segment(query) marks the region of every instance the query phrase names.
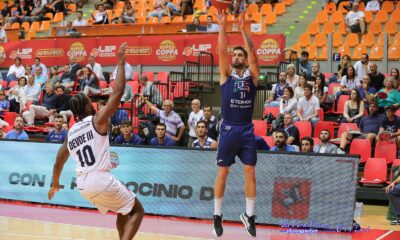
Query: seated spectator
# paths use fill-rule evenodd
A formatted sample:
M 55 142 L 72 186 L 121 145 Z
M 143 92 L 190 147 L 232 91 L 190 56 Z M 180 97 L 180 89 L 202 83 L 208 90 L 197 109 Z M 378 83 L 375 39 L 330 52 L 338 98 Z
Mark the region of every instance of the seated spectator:
M 29 106 L 29 111 L 23 112 L 22 116 L 27 123 L 28 126 L 33 126 L 34 124 L 34 120 L 38 118 L 39 119 L 41 119 L 49 117 L 52 115 L 56 112 L 56 104 L 58 100 L 59 96 L 55 93 L 53 84 L 46 84 L 46 93 L 44 94 L 44 98 L 42 104 L 40 105 L 33 105 L 33 104 Z
M 306 83 L 307 85 L 306 74 L 305 76 L 304 74 L 299 76 L 299 82 L 298 86 L 294 89 L 294 94 L 296 99 L 298 100 L 303 97 L 304 97 L 304 87 Z
M 32 101 L 32 103 L 37 104 L 39 101 L 40 96 L 41 92 L 41 88 L 39 84 L 34 82 L 36 81 L 32 75 L 27 75 L 28 80 L 28 84 L 25 86 L 24 90 L 25 91 L 20 93 L 20 109 L 22 112 L 25 108 L 26 104 L 28 101 Z
M 31 74 L 32 76 L 34 74 L 32 70 L 32 67 L 28 65 L 26 66 L 25 67 L 25 76 L 26 76 Z
M 319 99 L 320 107 L 322 107 L 326 113 L 330 106 L 327 102 L 328 88 L 328 87 L 325 86 L 325 78 L 322 78 L 323 75 L 319 74 L 320 75 L 316 76 L 315 83 L 313 89 L 313 94 Z
M 136 12 L 134 8 L 132 7 L 131 2 L 127 1 L 126 1 L 124 6 L 123 15 L 122 13 L 123 23 L 133 23 L 135 22 L 134 13 Z
M 213 115 L 212 108 L 210 105 L 205 105 L 203 106 L 203 110 L 204 116 L 199 120 L 206 122 L 208 132 L 208 136 L 214 140 L 217 141 L 218 137 L 217 124 L 217 120 L 215 116 Z
M 339 62 L 338 67 L 337 78 L 342 80 L 343 76 L 347 75 L 347 68 L 351 66 L 352 66 L 351 61 L 351 59 L 349 55 L 344 55 L 341 59 L 340 64 Z
M 361 60 L 357 61 L 353 66 L 354 66 L 355 74 L 355 78 L 360 82 L 361 82 L 364 76 L 368 74 L 369 75 L 371 62 L 370 63 L 368 54 L 365 53 L 361 55 Z M 380 87 L 378 86 L 374 86 L 376 85 L 372 84 L 375 88 L 375 89 L 380 90 L 376 87 Z M 372 83 L 372 79 L 371 78 L 371 83 Z
M 50 83 L 51 83 L 55 86 L 59 84 L 61 84 L 60 76 L 58 74 L 58 68 L 55 66 L 54 66 L 50 68 L 50 71 L 48 79 Z
M 364 103 L 361 99 L 360 93 L 356 89 L 352 89 L 351 92 L 350 99 L 346 101 L 344 106 L 343 115 L 340 121 L 340 123 L 356 123 L 358 127 L 360 121 L 363 116 L 365 111 L 365 107 Z
M 203 110 L 201 110 L 201 104 L 200 100 L 196 99 L 194 99 L 191 104 L 192 110 L 188 118 L 189 134 L 189 136 L 188 147 L 192 147 L 193 143 L 198 137 L 196 131 L 197 127 L 197 123 L 204 115 Z
M 262 137 L 255 135 L 255 136 L 257 147 L 256 149 L 259 150 L 269 151 L 270 150 L 270 146 L 268 144 Z
M 100 86 L 99 85 L 99 81 L 96 75 L 89 68 L 85 67 L 83 67 L 81 71 L 79 73 L 79 83 L 80 91 L 84 93 L 88 96 L 97 96 L 101 94 Z
M 311 66 L 311 62 L 310 64 L 308 57 L 309 59 L 309 53 L 307 51 L 303 51 L 301 52 L 300 65 L 300 71 L 301 75 L 305 74 L 306 75 L 311 74 L 312 71 Z
M 70 108 L 69 102 L 71 98 L 71 95 L 67 94 L 65 90 L 65 87 L 61 85 L 60 85 L 56 87 L 55 88 L 56 94 L 59 96 L 56 105 L 56 112 L 62 116 L 63 118 L 63 122 L 68 122 L 68 119 L 74 116 Z M 51 115 L 50 117 L 50 121 L 51 123 L 53 119 Z
M 82 34 L 81 33 L 77 31 L 77 29 L 73 26 L 71 21 L 67 21 L 66 24 L 66 30 L 65 34 L 66 36 L 75 37 L 80 37 Z
M 203 121 L 198 121 L 196 125 L 196 131 L 197 139 L 193 141 L 191 147 L 196 148 L 213 149 L 217 149 L 217 142 L 211 138 L 207 136 L 207 127 L 205 122 Z
M 20 98 L 24 93 L 26 88 L 27 82 L 27 80 L 25 76 L 24 76 L 20 78 L 19 77 L 18 84 L 13 87 L 8 91 L 7 95 L 8 99 L 10 102 L 10 111 L 19 113 L 20 111 Z
M 180 15 L 183 16 L 188 15 L 192 15 L 193 13 L 193 11 L 194 1 L 190 0 L 181 0 L 179 1 Z
M 207 27 L 205 26 L 203 26 L 201 25 L 199 17 L 194 17 L 193 20 L 192 24 L 196 27 L 196 32 L 205 32 L 207 31 Z
M 22 66 L 20 57 L 16 57 L 14 61 L 14 64 L 9 67 L 9 70 L 6 77 L 7 83 L 6 88 L 8 88 L 11 81 L 14 81 L 21 78 L 21 77 L 25 75 L 25 68 Z
M 109 24 L 108 17 L 108 15 L 103 4 L 99 4 L 98 6 L 98 10 L 95 16 L 94 16 L 92 12 L 91 16 L 94 21 L 94 23 L 92 23 L 96 25 L 105 24 Z
M 15 7 L 16 9 L 11 13 L 12 15 L 9 19 L 9 23 L 10 25 L 15 22 L 21 23 L 20 24 L 20 25 L 25 21 L 26 17 L 29 17 L 31 13 L 31 11 L 30 7 L 26 4 L 25 0 L 20 0 L 19 2 L 15 2 Z
M 166 0 L 154 0 L 153 5 L 153 11 L 150 12 L 148 16 L 149 18 L 152 17 L 158 17 L 159 21 L 163 17 L 166 12 L 164 7 L 166 6 L 167 2 Z
M 378 67 L 376 63 L 370 63 L 369 67 L 370 69 L 370 73 L 368 74 L 370 77 L 371 81 L 371 85 L 374 86 L 377 91 L 382 89 L 384 86 L 383 81 L 384 83 L 385 77 L 382 73 L 378 72 Z
M 139 82 L 141 91 L 141 95 L 142 95 L 148 99 L 152 104 L 158 106 L 156 107 L 161 107 L 163 102 L 163 100 L 160 92 L 156 85 L 152 82 L 149 81 L 147 76 L 142 74 L 139 78 Z M 138 114 L 144 114 L 143 109 L 145 103 L 139 99 L 137 99 L 136 105 L 138 110 Z
M 289 85 L 286 83 L 286 79 L 287 75 L 286 72 L 280 72 L 279 77 L 279 82 L 273 85 L 271 92 L 271 96 L 267 99 L 265 105 L 264 103 L 264 107 L 269 106 L 277 107 L 279 105 L 284 93 L 284 89 Z
M 34 79 L 36 84 L 39 84 L 42 90 L 44 90 L 46 82 L 47 82 L 47 76 L 46 76 L 42 73 L 42 69 L 39 67 L 40 68 L 36 68 L 35 71 Z
M 356 77 L 355 72 L 355 70 L 353 66 L 351 66 L 347 68 L 347 73 L 346 75 L 342 77 L 340 84 L 340 92 L 339 90 L 336 94 L 336 103 L 337 103 L 341 95 L 350 95 L 350 91 L 359 87 L 360 83 Z
M 93 71 L 92 72 L 96 75 L 99 80 L 105 80 L 102 67 L 99 63 L 95 62 L 95 57 L 93 56 L 89 56 L 88 60 L 88 64 L 85 66 Z
M 319 76 L 323 81 L 325 84 L 325 74 L 324 76 L 321 72 L 320 74 L 320 66 L 319 62 L 314 61 L 312 64 L 312 69 L 311 73 L 307 75 L 307 83 L 308 83 L 312 85 L 315 83 L 317 77 Z
M 131 121 L 127 120 L 125 120 L 120 124 L 120 128 L 121 134 L 115 138 L 114 143 L 115 144 L 134 145 L 140 145 L 144 144 L 144 140 L 140 137 L 132 132 L 132 126 Z
M 270 151 L 289 152 L 297 152 L 297 150 L 292 146 L 288 144 L 287 143 L 288 136 L 287 132 L 281 129 L 280 129 L 275 132 L 275 136 L 274 138 L 275 142 L 275 146 L 270 149 Z
M 132 70 L 131 66 L 127 61 L 125 64 L 125 75 L 126 81 L 128 81 L 132 80 Z M 112 75 L 111 79 L 114 80 L 115 80 L 117 75 L 118 65 L 113 72 Z
M 69 63 L 70 71 L 70 76 L 71 80 L 75 82 L 77 78 L 77 73 L 82 67 L 77 61 L 75 56 L 70 56 L 69 59 L 70 65 Z
M 400 84 L 400 73 L 398 68 L 392 68 L 390 74 L 390 76 L 394 78 L 394 89 L 395 87 L 398 91 L 399 90 Z
M 364 102 L 365 108 L 368 108 L 370 102 L 374 101 L 376 91 L 377 91 L 370 83 L 370 78 L 367 74 L 363 77 L 362 84 L 358 89 L 358 91 L 363 102 Z
M 72 79 L 70 72 L 70 65 L 64 65 L 63 72 L 60 78 L 61 82 L 61 85 L 63 85 L 68 93 L 72 92 L 75 85 L 75 79 Z M 58 84 L 55 85 L 58 86 Z
M 347 27 L 347 32 L 350 33 L 359 33 L 361 34 L 365 33 L 366 27 L 365 19 L 365 15 L 363 11 L 359 11 L 359 3 L 357 2 L 353 2 L 352 6 L 352 10 L 348 12 L 345 18 L 345 22 Z
M 45 13 L 45 9 L 46 5 L 42 5 L 42 1 L 40 0 L 35 0 L 33 6 L 32 10 L 31 11 L 30 16 L 26 16 L 24 20 L 31 23 L 36 21 L 40 21 L 42 20 Z
M 10 8 L 9 3 L 8 1 L 4 1 L 4 6 L 2 10 L 1 8 L 0 16 L 4 17 L 5 18 L 12 16 L 11 15 L 11 6 Z
M 62 128 L 63 122 L 63 116 L 62 116 L 59 114 L 54 114 L 54 129 L 46 135 L 46 141 L 51 142 L 56 142 L 63 143 L 68 134 L 67 131 Z
M 152 111 L 156 112 L 156 116 L 160 118 L 160 122 L 166 124 L 167 129 L 167 136 L 171 137 L 175 142 L 176 142 L 180 141 L 184 133 L 185 129 L 184 123 L 182 122 L 181 118 L 178 113 L 172 110 L 174 106 L 172 101 L 170 100 L 165 100 L 163 104 L 163 106 L 164 110 L 161 110 L 154 106 L 152 103 L 142 96 L 139 96 L 142 98 Z
M 313 153 L 314 143 L 314 141 L 312 137 L 310 137 L 306 136 L 308 137 L 303 137 L 301 140 L 301 152 L 306 153 Z
M 29 137 L 27 133 L 23 130 L 24 124 L 23 119 L 21 116 L 17 116 L 14 120 L 14 129 L 8 132 L 4 137 L 4 139 L 15 140 L 29 140 Z
M 149 145 L 156 146 L 175 146 L 176 144 L 176 142 L 166 135 L 166 125 L 163 123 L 158 123 L 156 126 L 156 131 L 155 129 L 156 137 L 152 138 L 150 141 Z
M 349 131 L 345 131 L 340 137 L 341 138 L 340 143 L 340 147 L 337 151 L 338 154 L 344 154 L 347 143 L 349 141 L 356 137 L 359 138 L 366 138 L 370 141 L 372 145 L 379 131 L 382 122 L 384 117 L 383 115 L 378 113 L 378 107 L 376 102 L 371 102 L 369 106 L 369 116 L 363 116 L 359 124 L 359 128 L 358 131 L 362 134 L 353 133 Z
M 310 121 L 314 129 L 316 122 L 320 121 L 319 120 L 319 110 L 320 108 L 319 99 L 312 94 L 312 86 L 308 84 L 306 84 L 304 88 L 304 97 L 303 97 L 298 101 L 297 106 L 297 115 L 294 119 L 294 121 Z
M 282 99 L 281 98 L 279 109 L 280 109 L 279 114 L 273 122 L 273 129 L 278 129 L 282 127 L 283 125 L 283 119 L 285 114 L 288 113 L 292 115 L 292 116 L 296 116 L 297 102 L 297 100 L 293 97 L 294 93 L 293 89 L 289 86 L 288 86 L 284 88 L 284 93 Z
M 296 74 L 296 68 L 294 64 L 289 64 L 287 68 L 287 74 L 286 83 L 294 89 L 298 86 L 299 82 L 299 75 Z
M 313 147 L 313 152 L 316 153 L 322 153 L 337 154 L 337 146 L 334 144 L 330 142 L 331 136 L 330 137 L 330 132 L 327 130 L 325 129 L 320 132 L 320 134 L 319 139 L 321 140 L 321 144 L 318 144 Z
M 376 140 L 378 141 L 383 140 L 385 139 L 381 138 L 380 139 L 381 133 L 382 135 L 390 133 L 390 138 L 393 139 L 397 146 L 398 151 L 398 155 L 399 155 L 400 147 L 400 118 L 395 115 L 397 108 L 396 108 L 392 106 L 389 106 L 385 108 L 385 113 L 386 115 L 381 123 L 380 129 L 379 130 L 379 134 Z
M 48 6 L 47 11 L 53 13 L 53 15 L 54 15 L 59 12 L 66 13 L 67 11 L 63 0 L 55 0 L 49 5 Z M 79 1 L 80 0 L 76 1 L 77 5 L 79 5 Z
M 207 32 L 219 32 L 219 25 L 214 23 L 213 22 L 213 17 L 212 15 L 208 15 L 207 18 Z
M 0 43 L 6 43 L 8 42 L 7 35 L 6 30 L 5 32 L 5 27 L 3 27 L 3 23 L 0 22 Z
M 293 118 L 292 114 L 288 113 L 287 112 L 284 116 L 284 124 L 282 129 L 286 131 L 288 135 L 287 143 L 290 145 L 291 145 L 297 149 L 299 149 L 300 143 L 300 134 L 298 129 L 293 123 Z
M 78 18 L 74 20 L 72 24 L 73 28 L 74 27 L 86 26 L 87 24 L 86 20 L 84 19 L 83 18 L 83 12 L 81 11 L 77 11 L 76 15 L 77 17 Z
M 380 111 L 378 112 L 383 112 L 384 108 L 388 106 L 395 106 L 396 108 L 400 107 L 400 94 L 397 89 L 393 88 L 394 79 L 391 77 L 387 77 L 384 81 L 384 88 L 379 91 L 376 95 L 377 97 L 380 93 L 384 93 L 388 96 L 386 98 L 382 98 L 378 97 L 378 106 Z
M 10 105 L 9 101 L 6 98 L 4 90 L 0 90 L 0 125 L 5 126 L 6 126 L 10 125 L 6 122 L 1 120 L 4 116 L 4 112 L 5 112 L 9 111 Z

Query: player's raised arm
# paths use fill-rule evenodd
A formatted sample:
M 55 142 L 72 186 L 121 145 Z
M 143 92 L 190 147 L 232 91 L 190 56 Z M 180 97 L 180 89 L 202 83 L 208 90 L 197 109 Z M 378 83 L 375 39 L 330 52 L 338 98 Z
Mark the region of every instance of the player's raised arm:
M 244 47 L 248 54 L 248 58 L 249 70 L 251 74 L 253 77 L 253 81 L 256 86 L 257 86 L 258 79 L 260 72 L 256 55 L 253 42 L 252 41 L 249 35 L 245 29 L 245 18 L 244 13 L 243 14 L 242 12 L 238 18 L 238 23 L 239 31 L 241 32 L 244 42 Z
M 56 161 L 53 168 L 53 178 L 52 182 L 53 184 L 51 189 L 49 190 L 48 195 L 48 199 L 51 200 L 56 192 L 60 189 L 59 184 L 59 180 L 63 167 L 69 156 L 69 153 L 67 147 L 67 139 L 66 137 L 64 142 L 60 148 L 57 154 Z
M 224 84 L 231 72 L 231 69 L 229 63 L 227 44 L 226 23 L 226 16 L 224 11 L 218 10 L 218 12 L 216 16 L 217 21 L 219 25 L 218 46 L 219 64 L 219 70 L 221 75 L 220 78 L 220 85 Z
M 108 125 L 108 120 L 117 109 L 120 104 L 120 100 L 124 93 L 126 81 L 125 76 L 125 53 L 127 46 L 127 42 L 123 42 L 119 48 L 118 53 L 118 67 L 117 74 L 113 91 L 109 98 L 109 99 L 105 107 L 104 107 L 95 115 L 94 120 L 94 124 L 97 130 L 101 133 L 106 133 Z

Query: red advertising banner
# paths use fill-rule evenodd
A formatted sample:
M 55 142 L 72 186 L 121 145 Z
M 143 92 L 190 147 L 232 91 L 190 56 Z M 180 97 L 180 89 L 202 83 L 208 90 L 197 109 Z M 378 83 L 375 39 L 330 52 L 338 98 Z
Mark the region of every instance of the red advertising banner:
M 75 56 L 78 62 L 86 63 L 90 55 L 96 56 L 96 61 L 103 65 L 116 65 L 116 53 L 119 45 L 124 41 L 128 41 L 127 60 L 131 65 L 181 65 L 186 61 L 196 61 L 196 58 L 201 51 L 211 52 L 215 59 L 214 63 L 218 66 L 217 41 L 218 34 L 197 34 L 195 35 L 167 35 L 116 37 L 72 38 L 62 38 L 46 40 L 36 40 L 5 43 L 0 46 L 0 68 L 7 68 L 13 64 L 13 60 L 18 56 L 22 59 L 24 65 L 34 64 L 34 57 L 39 57 L 44 64 L 49 66 L 69 64 L 68 57 Z M 285 39 L 284 35 L 277 34 L 275 35 L 253 35 L 251 36 L 255 46 L 260 66 L 277 65 L 279 61 L 282 61 L 284 56 L 283 51 L 285 47 Z M 241 35 L 237 34 L 228 34 L 228 51 L 231 52 L 234 46 L 243 45 L 243 40 Z

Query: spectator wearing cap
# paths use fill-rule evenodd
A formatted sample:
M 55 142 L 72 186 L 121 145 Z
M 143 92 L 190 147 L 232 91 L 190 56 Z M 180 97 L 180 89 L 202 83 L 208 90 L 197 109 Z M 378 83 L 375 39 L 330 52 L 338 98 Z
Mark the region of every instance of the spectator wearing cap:
M 388 136 L 390 138 L 387 140 L 393 139 L 396 143 L 398 151 L 399 149 L 400 151 L 400 118 L 395 115 L 397 108 L 393 106 L 389 106 L 385 107 L 385 115 L 386 115 L 383 119 L 379 130 L 379 134 L 376 141 L 380 141 L 384 140 L 384 135 Z

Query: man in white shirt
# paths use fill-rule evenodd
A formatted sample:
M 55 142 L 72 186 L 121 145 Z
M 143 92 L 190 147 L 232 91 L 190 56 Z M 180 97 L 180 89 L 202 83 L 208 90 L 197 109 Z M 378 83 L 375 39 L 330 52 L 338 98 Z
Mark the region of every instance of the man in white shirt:
M 14 64 L 10 66 L 9 71 L 8 70 L 6 81 L 7 79 L 7 84 L 6 88 L 8 88 L 10 82 L 13 81 L 14 81 L 25 75 L 25 69 L 22 65 L 21 59 L 20 57 L 16 57 L 14 61 Z
M 98 11 L 94 17 L 93 13 L 91 16 L 94 21 L 96 21 L 92 24 L 108 24 L 108 16 L 107 12 L 106 12 L 103 4 L 99 4 L 98 7 Z
M 219 32 L 219 25 L 213 23 L 213 17 L 210 15 L 208 15 L 207 18 L 207 32 Z
M 33 101 L 33 104 L 39 105 L 38 104 L 40 96 L 41 87 L 40 84 L 36 83 L 35 82 L 34 76 L 31 74 L 29 74 L 28 76 L 27 74 L 28 82 L 25 88 L 24 94 L 20 94 L 20 107 L 21 111 L 23 111 L 28 100 L 29 101 Z
M 40 68 L 39 67 L 42 69 L 42 73 L 45 77 L 47 80 L 47 67 L 42 63 L 41 62 L 40 58 L 38 57 L 36 57 L 34 61 L 35 61 L 35 64 L 32 65 L 32 74 L 35 75 L 36 73 L 36 68 Z
M 92 70 L 95 74 L 99 80 L 104 80 L 104 77 L 102 67 L 100 64 L 95 62 L 95 60 L 94 56 L 89 56 L 88 63 L 86 66 L 88 68 Z
M 366 27 L 365 20 L 365 16 L 364 12 L 360 11 L 359 10 L 359 3 L 355 1 L 352 5 L 352 9 L 351 11 L 347 13 L 345 20 L 347 27 L 347 32 L 350 33 L 359 33 L 363 34 L 365 31 Z
M 191 104 L 192 110 L 192 111 L 189 116 L 188 120 L 189 132 L 189 136 L 188 147 L 192 147 L 193 146 L 193 142 L 197 139 L 196 130 L 197 122 L 201 120 L 200 119 L 204 117 L 203 109 L 202 111 L 201 108 L 201 103 L 199 99 L 194 99 Z
M 125 64 L 125 75 L 126 81 L 132 80 L 132 70 L 131 66 L 127 61 Z M 112 75 L 112 80 L 116 79 L 118 66 L 117 66 L 114 71 Z
M 303 97 L 298 101 L 297 106 L 297 115 L 294 119 L 294 121 L 311 121 L 311 123 L 313 127 L 314 128 L 316 124 L 319 120 L 318 114 L 319 114 L 320 105 L 319 100 L 316 96 L 313 96 L 312 91 L 312 87 L 309 83 L 304 86 L 304 97 Z
M 87 24 L 86 20 L 82 18 L 83 16 L 83 12 L 81 11 L 77 11 L 77 19 L 74 20 L 72 25 L 75 27 L 84 26 L 88 25 Z
M 361 60 L 357 61 L 354 65 L 356 76 L 357 81 L 361 83 L 364 76 L 370 73 L 370 65 L 369 58 L 368 54 L 364 53 L 361 57 Z

